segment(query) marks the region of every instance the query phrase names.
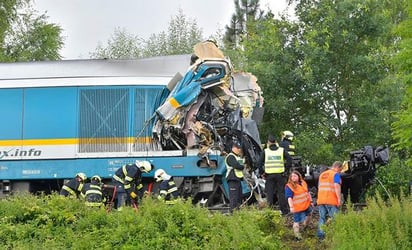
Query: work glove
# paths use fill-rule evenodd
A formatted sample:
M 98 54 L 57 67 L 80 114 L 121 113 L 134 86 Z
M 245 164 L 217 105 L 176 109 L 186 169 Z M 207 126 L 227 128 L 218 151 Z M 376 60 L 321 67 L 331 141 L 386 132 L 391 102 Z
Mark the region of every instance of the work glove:
M 136 193 L 132 191 L 130 194 L 130 196 L 132 199 L 136 199 L 137 198 L 137 194 Z

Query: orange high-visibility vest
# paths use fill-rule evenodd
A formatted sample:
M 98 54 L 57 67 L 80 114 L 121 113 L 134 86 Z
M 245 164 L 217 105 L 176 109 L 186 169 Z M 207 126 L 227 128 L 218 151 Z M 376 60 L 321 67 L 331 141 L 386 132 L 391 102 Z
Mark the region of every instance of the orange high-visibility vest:
M 318 193 L 317 200 L 317 204 L 322 205 L 330 205 L 337 206 L 339 205 L 338 200 L 338 198 L 335 191 L 334 182 L 334 176 L 337 172 L 331 169 L 324 171 L 319 177 Z
M 303 179 L 301 185 L 297 184 L 295 188 L 289 183 L 286 185 L 292 190 L 293 194 L 292 200 L 294 211 L 295 212 L 301 212 L 307 210 L 311 203 L 311 200 L 310 195 L 308 191 L 307 184 Z

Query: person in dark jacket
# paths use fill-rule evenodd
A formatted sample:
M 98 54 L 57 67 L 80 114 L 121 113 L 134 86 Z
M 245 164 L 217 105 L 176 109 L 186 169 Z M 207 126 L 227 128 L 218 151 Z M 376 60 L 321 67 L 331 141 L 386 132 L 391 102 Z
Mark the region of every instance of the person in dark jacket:
M 243 179 L 244 160 L 241 155 L 242 151 L 241 146 L 239 142 L 234 142 L 232 146 L 231 152 L 226 156 L 225 160 L 226 170 L 227 170 L 226 174 L 226 178 L 228 183 L 229 189 L 230 210 L 232 213 L 234 209 L 239 209 L 241 204 L 243 195 L 242 190 L 241 182 Z
M 158 199 L 165 200 L 166 204 L 172 204 L 174 203 L 176 199 L 178 199 L 180 195 L 177 187 L 175 181 L 174 181 L 172 176 L 168 175 L 163 169 L 157 169 L 155 173 L 155 178 L 156 182 L 160 182 Z
M 142 179 L 142 173 L 146 173 L 150 172 L 153 168 L 149 161 L 140 161 L 136 160 L 134 164 L 127 164 L 119 168 L 115 173 L 113 177 L 113 182 L 116 187 L 117 197 L 117 209 L 121 209 L 121 207 L 125 205 L 127 200 L 137 201 L 138 195 L 143 188 Z
M 102 181 L 100 177 L 101 176 L 95 175 L 91 177 L 91 182 L 84 185 L 84 187 L 82 191 L 82 195 L 84 196 L 86 204 L 89 207 L 102 207 L 103 205 Z
M 85 183 L 87 179 L 87 178 L 86 174 L 82 173 L 77 173 L 75 177 L 64 184 L 60 192 L 60 195 L 65 196 L 70 196 L 78 198 L 82 197 L 81 196 L 81 192 Z
M 281 141 L 279 142 L 279 146 L 284 148 L 289 154 L 292 157 L 296 155 L 296 150 L 294 145 L 293 144 L 294 135 L 293 134 L 291 131 L 283 131 L 281 134 Z
M 269 207 L 273 207 L 275 203 L 275 195 L 276 197 L 282 214 L 289 214 L 289 209 L 288 207 L 284 189 L 287 179 L 287 175 L 290 170 L 284 167 L 291 165 L 291 158 L 287 151 L 283 148 L 278 146 L 276 138 L 272 135 L 269 135 L 267 144 L 267 148 L 262 153 L 260 168 L 260 172 L 265 179 L 265 190 L 267 197 L 267 202 Z

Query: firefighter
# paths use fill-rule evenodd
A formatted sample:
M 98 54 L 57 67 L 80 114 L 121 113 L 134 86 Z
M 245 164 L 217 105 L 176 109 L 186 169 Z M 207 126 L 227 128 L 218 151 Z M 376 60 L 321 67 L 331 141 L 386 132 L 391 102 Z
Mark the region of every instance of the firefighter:
M 342 205 L 341 190 L 342 179 L 340 174 L 342 170 L 343 166 L 342 162 L 338 161 L 334 161 L 331 168 L 321 173 L 319 177 L 318 186 L 317 202 L 319 213 L 320 218 L 319 219 L 317 235 L 320 240 L 323 240 L 325 236 L 323 229 L 323 227 L 326 222 L 327 218 L 333 219 L 334 215 L 339 211 L 339 207 Z
M 289 213 L 289 210 L 285 196 L 284 188 L 286 183 L 287 174 L 290 170 L 284 167 L 290 165 L 291 158 L 287 151 L 283 148 L 278 146 L 276 138 L 272 135 L 269 135 L 267 143 L 268 147 L 262 152 L 260 167 L 263 178 L 266 180 L 265 185 L 265 189 L 267 197 L 268 206 L 273 208 L 275 201 L 275 196 L 276 196 L 282 215 L 285 215 Z
M 227 155 L 225 159 L 226 171 L 226 178 L 228 183 L 229 189 L 230 211 L 231 213 L 235 209 L 239 209 L 242 201 L 242 195 L 243 197 L 241 182 L 243 179 L 244 160 L 241 156 L 242 151 L 240 142 L 235 141 L 232 146 L 231 152 Z
M 293 144 L 294 134 L 290 131 L 283 131 L 281 134 L 281 140 L 279 144 L 279 146 L 284 148 L 289 154 L 291 157 L 295 156 L 296 152 L 295 151 L 295 147 Z
M 154 174 L 156 182 L 160 182 L 159 190 L 159 194 L 158 198 L 161 200 L 165 200 L 166 204 L 173 204 L 175 201 L 180 195 L 178 189 L 172 176 L 168 175 L 163 169 L 157 169 Z
M 81 192 L 85 183 L 87 179 L 87 178 L 86 174 L 82 173 L 77 173 L 75 177 L 64 184 L 60 192 L 60 195 L 66 196 L 64 197 L 70 196 L 78 198 L 81 196 Z
M 140 161 L 136 160 L 134 164 L 127 164 L 119 168 L 115 173 L 113 177 L 113 181 L 115 186 L 117 190 L 117 209 L 119 209 L 126 204 L 126 200 L 131 200 L 135 204 L 140 197 L 141 199 L 143 186 L 142 181 L 142 173 L 147 173 L 151 171 L 154 167 L 147 161 Z
M 85 184 L 82 193 L 85 199 L 87 207 L 102 207 L 104 200 L 102 190 L 102 181 L 100 176 L 96 175 L 95 175 L 91 177 L 91 182 Z

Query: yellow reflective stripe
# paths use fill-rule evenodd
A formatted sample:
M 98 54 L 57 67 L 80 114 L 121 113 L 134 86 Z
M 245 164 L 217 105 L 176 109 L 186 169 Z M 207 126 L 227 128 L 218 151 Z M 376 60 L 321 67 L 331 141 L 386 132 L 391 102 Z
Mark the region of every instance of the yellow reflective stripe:
M 85 194 L 87 195 L 91 194 L 95 194 L 102 195 L 102 192 L 99 190 L 87 190 Z
M 75 191 L 69 187 L 65 185 L 62 187 L 62 188 L 68 192 L 73 195 L 76 195 Z
M 117 181 L 123 184 L 124 184 L 124 180 L 122 180 L 119 176 L 115 175 L 112 177 Z
M 124 185 L 124 188 L 127 189 L 131 188 L 131 184 L 128 184 Z
M 160 195 L 167 195 L 168 192 L 165 190 L 160 190 L 159 194 L 160 192 Z
M 95 185 L 91 184 L 90 187 L 93 188 L 100 190 L 101 190 L 101 186 L 97 185 Z
M 124 176 L 127 176 L 127 172 L 126 165 L 123 165 L 122 169 Z
M 138 190 L 142 189 L 144 187 L 142 186 L 144 185 L 140 184 L 135 188 Z
M 86 206 L 91 207 L 99 207 L 103 205 L 103 203 L 101 202 L 85 202 Z
M 130 182 L 133 181 L 133 178 L 128 176 L 125 176 L 125 180 Z
M 80 192 L 81 192 L 83 188 L 84 184 L 82 183 L 80 183 L 78 188 L 76 189 Z
M 174 188 L 171 188 L 167 191 L 170 193 L 171 193 L 178 190 L 177 187 L 172 187 Z

